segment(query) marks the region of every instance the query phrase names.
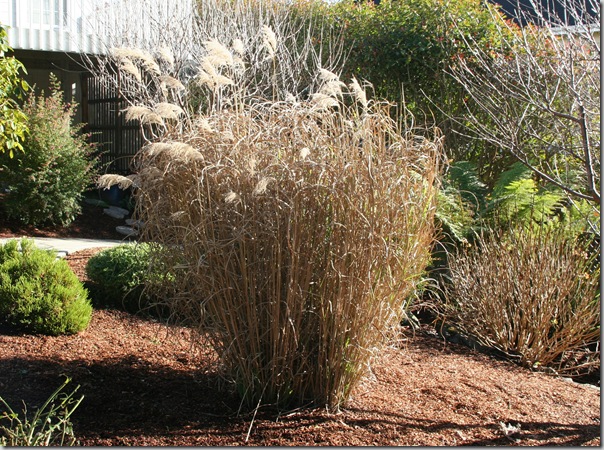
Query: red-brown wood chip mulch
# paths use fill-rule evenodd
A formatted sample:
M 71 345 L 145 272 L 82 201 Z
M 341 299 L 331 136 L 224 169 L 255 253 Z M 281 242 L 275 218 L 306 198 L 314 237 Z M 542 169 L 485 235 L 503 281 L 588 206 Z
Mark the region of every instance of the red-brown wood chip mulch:
M 265 406 L 255 413 L 239 409 L 238 399 L 218 374 L 215 354 L 210 348 L 192 345 L 193 333 L 186 328 L 172 327 L 122 312 L 96 309 L 88 329 L 74 336 L 52 337 L 22 334 L 0 327 L 0 395 L 20 412 L 24 400 L 31 414 L 61 383 L 66 375 L 73 379 L 68 387 L 80 386 L 79 392 L 86 397 L 72 417 L 75 434 L 81 445 L 219 446 L 232 445 L 274 446 L 347 446 L 378 445 L 382 446 L 533 445 L 600 446 L 600 390 L 597 386 L 576 383 L 529 370 L 466 347 L 446 342 L 427 331 L 402 336 L 400 342 L 386 349 L 372 365 L 372 372 L 355 391 L 349 403 L 337 413 L 321 408 L 279 412 Z M 97 249 L 74 253 L 66 258 L 80 279 L 85 280 L 85 262 Z M 0 236 L 6 237 L 11 231 L 0 223 Z

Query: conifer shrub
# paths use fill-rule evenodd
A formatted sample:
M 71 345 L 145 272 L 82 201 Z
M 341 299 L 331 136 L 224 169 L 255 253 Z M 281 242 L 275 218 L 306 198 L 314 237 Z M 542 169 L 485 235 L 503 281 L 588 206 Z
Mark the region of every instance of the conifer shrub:
M 27 123 L 29 133 L 23 142 L 23 151 L 15 153 L 12 158 L 7 154 L 0 154 L 0 172 L 3 182 L 7 184 L 9 191 L 3 203 L 7 215 L 24 223 L 34 225 L 55 224 L 66 226 L 70 224 L 81 211 L 80 201 L 83 193 L 89 186 L 93 179 L 94 163 L 91 153 L 92 149 L 76 127 L 71 124 L 75 106 L 64 104 L 58 80 L 51 75 L 51 91 L 48 97 L 31 95 L 22 109 L 28 118 Z
M 85 329 L 90 322 L 92 310 L 86 290 L 65 261 L 57 258 L 54 252 L 37 249 L 31 240 L 24 240 L 19 241 L 13 239 L 0 248 L 0 316 L 5 323 L 30 332 L 50 335 L 73 334 Z

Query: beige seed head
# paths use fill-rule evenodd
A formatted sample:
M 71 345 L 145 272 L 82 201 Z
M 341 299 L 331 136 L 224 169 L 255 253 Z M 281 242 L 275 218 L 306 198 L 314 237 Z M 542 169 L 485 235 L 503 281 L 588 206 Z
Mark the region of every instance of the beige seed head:
M 159 77 L 160 83 L 161 81 L 162 86 L 178 91 L 184 91 L 185 87 L 180 80 L 168 75 L 164 75 Z
M 120 189 L 125 189 L 129 188 L 132 184 L 132 180 L 130 178 L 115 174 L 105 174 L 100 177 L 97 181 L 97 187 L 101 189 L 108 189 L 116 184 Z
M 175 60 L 174 62 L 174 57 L 172 51 L 167 47 L 162 47 L 158 49 L 157 55 L 159 59 L 167 63 L 169 67 L 173 67 Z
M 197 120 L 197 126 L 199 130 L 205 133 L 214 133 L 215 130 L 212 127 L 208 119 L 206 118 L 201 118 Z
M 141 124 L 147 125 L 154 124 L 163 124 L 162 118 L 156 113 L 148 108 L 144 106 L 130 106 L 124 110 L 126 114 L 125 115 L 125 121 L 137 120 L 141 122 Z
M 265 193 L 267 189 L 268 185 L 271 181 L 275 181 L 272 178 L 264 177 L 257 184 L 253 191 L 253 195 L 260 195 Z
M 320 90 L 320 92 L 324 94 L 329 96 L 334 97 L 342 96 L 342 88 L 347 86 L 344 83 L 338 80 L 331 80 L 324 83 Z
M 362 107 L 367 107 L 368 103 L 365 90 L 362 88 L 358 82 L 355 77 L 353 77 L 349 86 L 349 88 L 352 92 L 356 100 L 364 106 Z
M 320 109 L 326 109 L 332 107 L 338 106 L 338 101 L 332 97 L 323 93 L 319 92 L 311 95 L 311 102 Z
M 142 79 L 141 73 L 139 69 L 134 64 L 130 59 L 126 58 L 122 58 L 120 61 L 120 69 L 124 72 L 133 76 L 136 80 L 140 82 Z
M 147 157 L 155 157 L 160 155 L 165 152 L 169 151 L 172 145 L 168 143 L 158 142 L 160 143 L 155 143 L 149 144 L 143 148 L 144 151 Z
M 237 56 L 243 57 L 245 53 L 245 48 L 244 44 L 242 40 L 238 38 L 237 38 L 233 40 L 232 45 L 233 50 L 239 55 Z
M 300 157 L 300 159 L 304 160 L 305 159 L 310 155 L 310 149 L 307 147 L 305 147 L 301 149 L 299 153 Z
M 183 162 L 188 163 L 195 161 L 202 161 L 203 157 L 200 152 L 188 144 L 179 142 L 175 142 L 170 144 L 170 148 L 167 152 L 167 154 L 170 158 L 174 160 Z
M 339 76 L 332 72 L 328 70 L 323 68 L 319 68 L 319 76 L 320 80 L 324 82 L 339 81 Z
M 209 62 L 215 67 L 220 67 L 224 65 L 233 65 L 233 56 L 227 47 L 226 47 L 217 40 L 214 39 L 209 41 L 204 42 L 204 46 L 207 53 L 204 59 Z
M 268 52 L 270 58 L 274 57 L 277 47 L 277 39 L 275 33 L 269 26 L 265 25 L 261 28 L 263 48 Z
M 225 202 L 228 203 L 236 203 L 240 202 L 240 196 L 236 193 L 232 191 L 231 191 L 226 195 L 225 196 Z
M 154 109 L 157 114 L 164 119 L 172 119 L 177 120 L 180 116 L 184 114 L 184 112 L 180 106 L 169 103 L 163 102 L 157 104 Z

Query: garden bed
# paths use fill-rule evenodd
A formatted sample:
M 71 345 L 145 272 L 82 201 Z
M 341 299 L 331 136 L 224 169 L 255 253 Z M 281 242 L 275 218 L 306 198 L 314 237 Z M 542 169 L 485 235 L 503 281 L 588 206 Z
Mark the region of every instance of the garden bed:
M 23 399 L 31 406 L 38 405 L 61 383 L 63 374 L 73 377 L 72 386 L 78 385 L 85 399 L 73 415 L 74 431 L 81 445 L 156 445 L 160 446 L 287 445 L 404 445 L 600 445 L 600 389 L 528 371 L 514 365 L 422 333 L 408 336 L 382 353 L 372 368 L 372 373 L 354 393 L 351 401 L 340 413 L 317 409 L 278 412 L 262 407 L 254 418 L 253 412 L 240 411 L 237 399 L 217 374 L 214 353 L 209 349 L 191 347 L 187 328 L 171 328 L 114 310 L 96 310 L 88 330 L 74 336 L 50 337 L 1 333 L 0 338 L 0 394 L 17 408 Z M 518 434 L 506 437 L 501 423 L 521 427 Z
M 271 446 L 310 445 L 349 446 L 366 445 L 397 446 L 420 445 L 600 445 L 600 390 L 596 386 L 575 383 L 541 373 L 535 373 L 489 355 L 444 341 L 427 325 L 415 334 L 408 330 L 375 360 L 370 374 L 354 392 L 351 401 L 339 412 L 316 409 L 281 411 L 262 406 L 258 412 L 242 410 L 230 386 L 218 374 L 216 356 L 211 348 L 192 347 L 188 328 L 171 327 L 115 310 L 95 310 L 89 329 L 74 336 L 52 337 L 20 334 L 7 329 L 0 329 L 0 394 L 18 411 L 26 401 L 30 412 L 43 402 L 67 375 L 73 379 L 69 387 L 80 385 L 79 392 L 86 397 L 73 416 L 74 432 L 82 446 L 114 445 L 201 446 L 248 445 Z M 72 253 L 66 259 L 81 280 L 86 281 L 85 264 L 89 257 L 100 249 Z M 81 225 L 74 237 L 92 237 L 94 230 Z M 99 230 L 98 221 L 81 218 L 79 223 L 87 222 Z M 509 426 L 518 428 L 517 432 L 504 431 Z

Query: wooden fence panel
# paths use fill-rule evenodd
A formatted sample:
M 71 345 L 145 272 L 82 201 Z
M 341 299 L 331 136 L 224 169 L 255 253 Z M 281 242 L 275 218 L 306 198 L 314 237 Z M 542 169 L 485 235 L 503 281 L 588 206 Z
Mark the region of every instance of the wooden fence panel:
M 109 173 L 126 174 L 131 173 L 130 165 L 133 157 L 143 145 L 144 141 L 139 124 L 131 122 L 127 123 L 122 112 L 127 106 L 127 102 L 119 94 L 119 89 L 89 74 L 84 74 L 82 82 L 82 108 L 83 114 L 82 119 L 86 126 L 86 131 L 91 134 L 90 141 L 96 144 L 101 164 L 101 173 Z

